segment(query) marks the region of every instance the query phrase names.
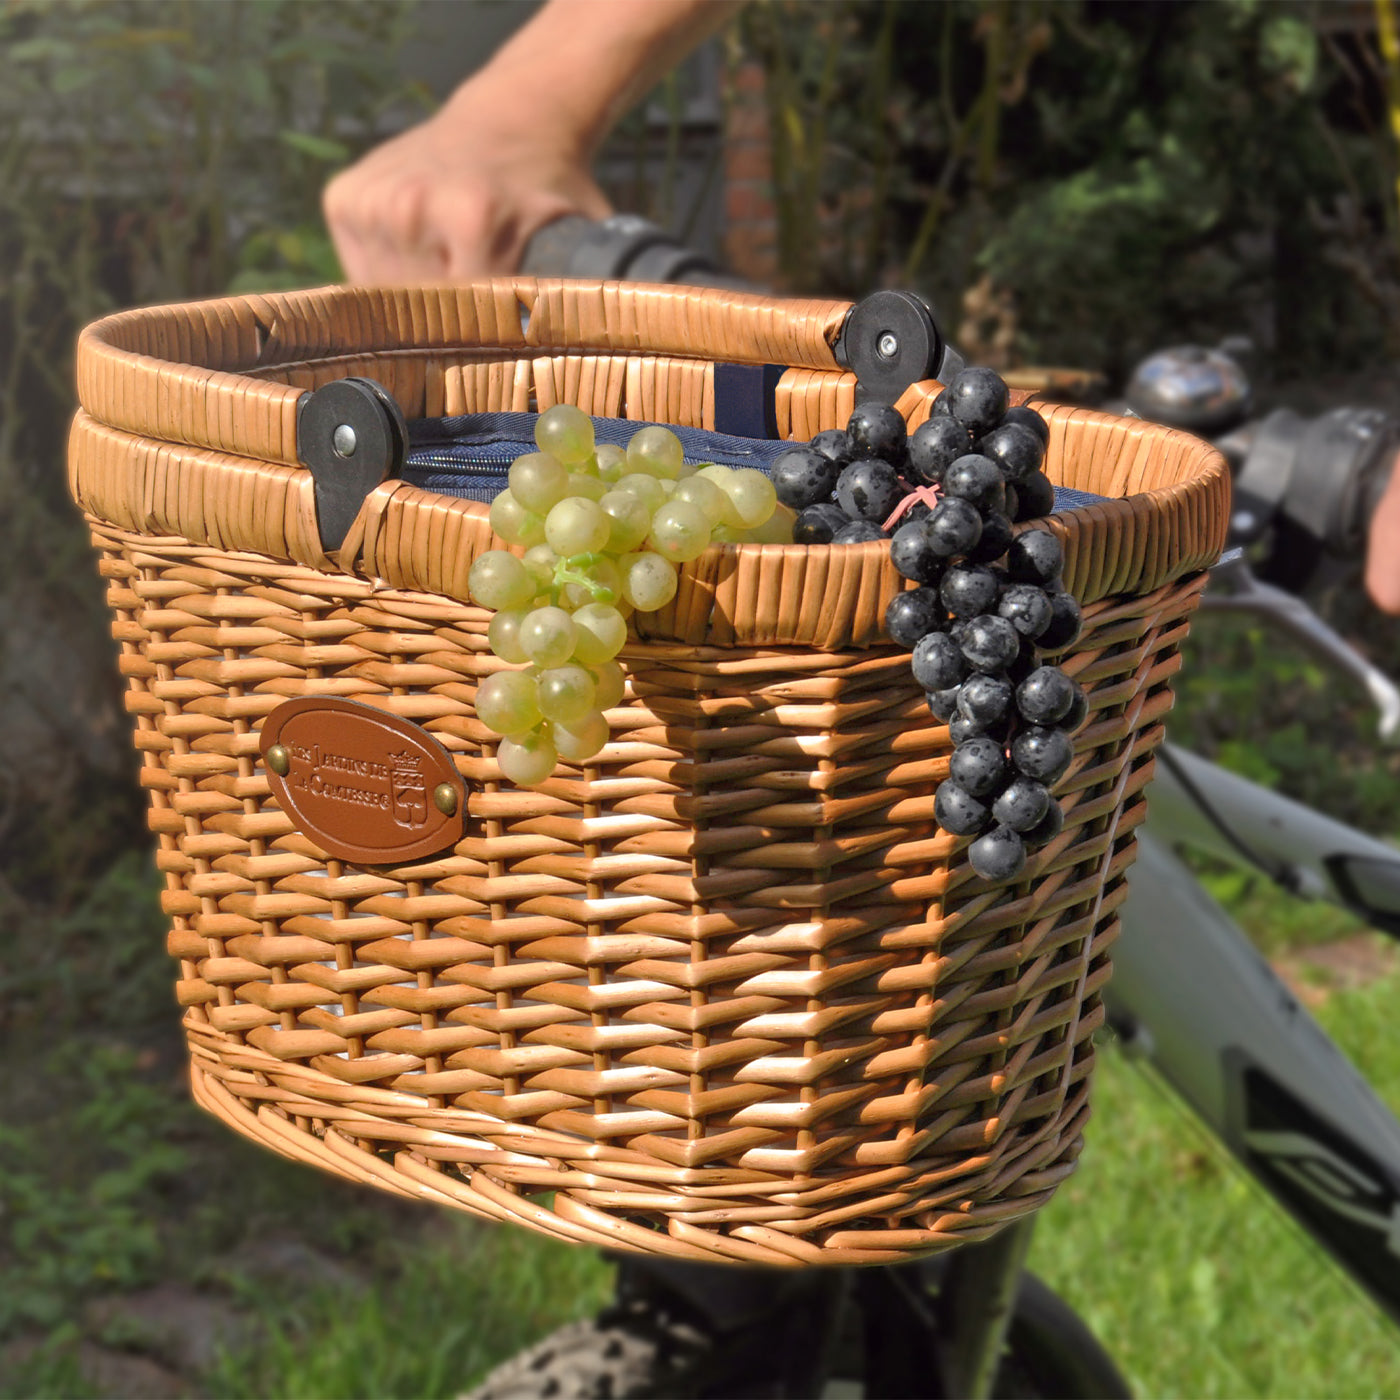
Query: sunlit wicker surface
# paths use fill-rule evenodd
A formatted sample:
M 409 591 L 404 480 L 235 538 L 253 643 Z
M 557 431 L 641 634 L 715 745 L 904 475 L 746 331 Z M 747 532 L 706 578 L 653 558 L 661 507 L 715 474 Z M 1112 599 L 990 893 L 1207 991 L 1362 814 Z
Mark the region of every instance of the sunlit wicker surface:
M 1060 794 L 1067 827 L 1011 888 L 987 890 L 932 813 L 952 745 L 879 628 L 885 602 L 902 583 L 879 547 L 722 546 L 689 566 L 676 603 L 644 622 L 623 656 L 630 683 L 599 758 L 528 792 L 501 782 L 491 734 L 474 718 L 475 685 L 492 670 L 483 612 L 466 601 L 466 570 L 491 540 L 483 507 L 388 483 L 373 494 L 336 559 L 320 551 L 307 475 L 288 453 L 297 387 L 364 372 L 390 385 L 410 415 L 576 399 L 589 409 L 707 425 L 710 357 L 786 360 L 781 416 L 801 436 L 843 421 L 854 391 L 828 351 L 843 307 L 688 293 L 510 282 L 453 292 L 307 294 L 130 313 L 87 332 L 79 365 L 86 411 L 74 427 L 70 474 L 102 555 L 160 853 L 198 1099 L 244 1133 L 342 1174 L 577 1239 L 684 1255 L 789 1264 L 888 1260 L 977 1237 L 1044 1202 L 1078 1155 L 1108 952 L 1186 621 L 1223 535 L 1229 488 L 1218 456 L 1186 435 L 1067 408 L 1052 413 L 1051 477 L 1119 499 L 1056 519 L 1089 624 L 1064 665 L 1089 691 L 1091 712 Z M 327 860 L 273 803 L 257 749 L 258 724 L 282 700 L 311 693 L 358 698 L 424 724 L 453 755 L 470 788 L 465 839 L 444 857 L 398 869 L 358 869 Z M 935 386 L 915 386 L 900 405 L 919 422 Z

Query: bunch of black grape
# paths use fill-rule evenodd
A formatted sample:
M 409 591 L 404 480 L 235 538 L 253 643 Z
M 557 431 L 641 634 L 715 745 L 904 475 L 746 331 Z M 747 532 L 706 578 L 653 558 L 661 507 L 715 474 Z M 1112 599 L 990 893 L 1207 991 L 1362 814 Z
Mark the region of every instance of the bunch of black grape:
M 932 509 L 925 499 L 908 499 L 927 487 L 943 488 L 949 467 L 972 454 L 992 462 L 1001 491 L 994 510 L 983 511 L 986 522 L 985 545 L 977 552 L 989 559 L 998 558 L 1010 541 L 1010 524 L 1046 515 L 1053 509 L 1054 489 L 1041 468 L 1047 436 L 1046 424 L 1034 410 L 1024 407 L 1007 408 L 1007 386 L 992 370 L 972 369 L 962 372 L 934 401 L 931 417 L 909 437 L 903 417 L 889 405 L 872 401 L 858 404 L 844 429 L 831 429 L 782 454 L 773 464 L 772 478 L 780 501 L 799 513 L 793 527 L 793 542 L 807 544 L 848 544 L 890 537 L 896 526 L 929 517 Z
M 780 500 L 801 511 L 793 533 L 796 541 L 837 543 L 884 537 L 890 521 L 892 563 L 919 586 L 896 595 L 886 611 L 885 627 L 893 641 L 912 650 L 912 670 L 936 718 L 947 723 L 955 746 L 948 779 L 937 790 L 934 813 L 941 826 L 957 835 L 976 836 L 967 853 L 973 869 L 987 881 L 1010 881 L 1024 868 L 1027 850 L 1054 838 L 1064 820 L 1050 789 L 1072 761 L 1070 734 L 1082 724 L 1088 710 L 1082 690 L 1057 666 L 1043 664 L 1040 655 L 1070 646 L 1080 631 L 1080 608 L 1061 583 L 1062 549 L 1056 536 L 1041 529 L 1013 535 L 1012 521 L 1049 513 L 1054 493 L 1041 468 L 1049 429 L 1034 409 L 1008 406 L 1008 386 L 989 368 L 968 368 L 959 374 L 936 399 L 931 417 L 907 438 L 901 416 L 880 403 L 859 405 L 844 432 L 827 433 L 778 459 L 773 474 Z M 936 505 L 917 499 L 896 515 L 899 505 L 920 485 L 940 488 Z M 832 447 L 852 454 L 833 470 Z M 820 496 L 835 491 L 835 504 Z

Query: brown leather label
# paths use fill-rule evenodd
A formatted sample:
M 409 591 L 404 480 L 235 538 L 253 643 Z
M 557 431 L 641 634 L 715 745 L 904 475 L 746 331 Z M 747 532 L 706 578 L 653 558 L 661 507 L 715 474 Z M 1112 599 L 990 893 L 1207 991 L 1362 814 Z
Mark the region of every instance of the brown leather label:
M 368 705 L 333 697 L 303 697 L 281 704 L 267 717 L 260 734 L 260 748 L 274 797 L 300 829 L 331 856 L 361 864 L 395 864 L 442 852 L 462 838 L 467 787 L 446 750 L 419 725 Z

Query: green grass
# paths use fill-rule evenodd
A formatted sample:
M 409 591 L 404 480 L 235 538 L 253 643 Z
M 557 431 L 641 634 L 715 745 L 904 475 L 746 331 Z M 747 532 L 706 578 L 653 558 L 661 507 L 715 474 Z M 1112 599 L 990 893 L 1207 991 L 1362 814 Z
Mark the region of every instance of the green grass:
M 1268 878 L 1191 852 L 1179 853 L 1210 894 L 1225 907 L 1256 948 L 1270 959 L 1298 950 L 1333 943 L 1367 933 L 1368 925 L 1349 911 L 1328 903 L 1302 900 L 1280 888 Z
M 1084 1316 L 1143 1397 L 1347 1397 L 1400 1395 L 1400 1334 L 1265 1197 L 1165 1090 L 1117 1052 L 1101 1056 L 1089 1141 L 1080 1168 L 1040 1217 L 1030 1259 L 1032 1266 Z M 1392 1011 L 1400 994 L 1400 976 L 1390 976 L 1363 988 L 1331 995 L 1317 1016 L 1392 1106 L 1400 1105 L 1400 1039 Z
M 439 1240 L 405 1259 L 403 1267 L 372 1291 L 332 1290 L 264 1309 L 268 1335 L 253 1350 L 225 1359 L 208 1380 L 209 1393 L 232 1400 L 328 1400 L 332 1397 L 412 1397 L 416 1400 L 446 1400 L 461 1393 L 493 1366 L 569 1320 L 598 1310 L 610 1292 L 611 1270 L 598 1253 L 558 1243 L 520 1229 L 479 1226 L 467 1221 L 443 1220 Z

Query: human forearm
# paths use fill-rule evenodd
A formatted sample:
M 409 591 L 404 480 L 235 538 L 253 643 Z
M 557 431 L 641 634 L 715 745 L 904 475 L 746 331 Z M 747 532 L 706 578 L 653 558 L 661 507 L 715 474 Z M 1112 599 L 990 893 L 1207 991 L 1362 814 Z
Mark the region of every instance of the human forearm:
M 580 160 L 589 161 L 617 121 L 696 45 L 720 28 L 742 8 L 743 0 L 551 0 L 497 52 L 489 64 L 460 87 L 443 109 L 449 119 L 458 109 L 473 114 L 488 96 L 525 119 L 549 127 L 552 140 Z

